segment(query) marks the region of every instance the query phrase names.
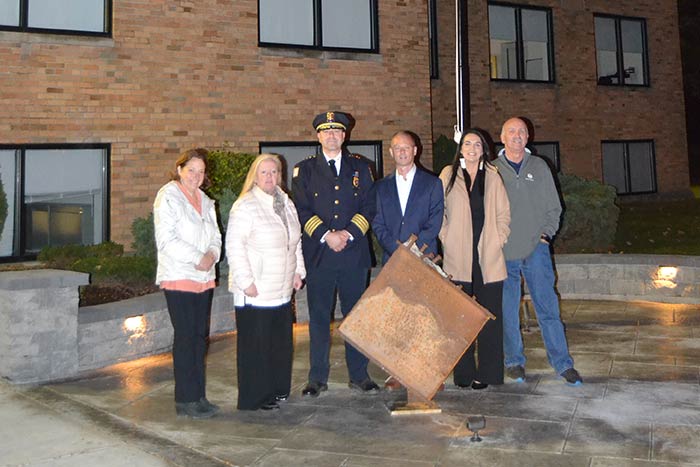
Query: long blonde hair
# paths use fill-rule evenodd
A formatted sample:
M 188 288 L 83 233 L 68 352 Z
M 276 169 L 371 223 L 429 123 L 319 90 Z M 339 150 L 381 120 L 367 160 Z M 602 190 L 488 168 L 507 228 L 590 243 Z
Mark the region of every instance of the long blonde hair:
M 249 169 L 240 194 L 238 199 L 242 198 L 247 193 L 251 190 L 255 184 L 255 180 L 258 168 L 262 162 L 270 160 L 275 162 L 279 175 L 277 185 L 281 187 L 282 179 L 282 163 L 278 155 L 267 153 L 262 153 L 255 158 Z

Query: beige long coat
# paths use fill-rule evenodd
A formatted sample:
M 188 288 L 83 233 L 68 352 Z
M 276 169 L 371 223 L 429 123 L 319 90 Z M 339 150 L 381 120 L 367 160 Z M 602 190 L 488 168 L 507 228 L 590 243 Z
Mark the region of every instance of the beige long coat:
M 485 178 L 484 208 L 485 212 L 484 226 L 477 246 L 479 254 L 479 262 L 485 284 L 504 280 L 507 276 L 503 246 L 507 241 L 510 231 L 510 208 L 506 190 L 497 169 L 487 164 Z M 455 281 L 472 282 L 472 249 L 473 236 L 469 198 L 463 174 L 460 169 L 451 191 L 445 195 L 445 207 L 443 223 L 439 235 L 443 248 L 443 268 Z M 450 179 L 452 167 L 448 166 L 441 171 L 440 178 L 445 189 Z

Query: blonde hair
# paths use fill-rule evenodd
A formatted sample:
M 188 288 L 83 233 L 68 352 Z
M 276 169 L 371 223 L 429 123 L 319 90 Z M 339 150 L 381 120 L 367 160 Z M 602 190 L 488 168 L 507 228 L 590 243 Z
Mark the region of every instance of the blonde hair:
M 278 172 L 278 180 L 277 185 L 281 187 L 282 179 L 282 163 L 278 155 L 267 153 L 262 153 L 256 157 L 251 165 L 247 174 L 241 191 L 238 199 L 242 198 L 247 193 L 251 190 L 255 184 L 255 180 L 257 173 L 257 171 L 262 162 L 270 160 L 275 162 Z

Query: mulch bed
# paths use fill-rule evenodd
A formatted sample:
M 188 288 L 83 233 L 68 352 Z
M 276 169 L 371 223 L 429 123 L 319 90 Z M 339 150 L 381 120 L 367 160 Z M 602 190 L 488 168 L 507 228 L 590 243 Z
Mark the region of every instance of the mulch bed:
M 141 296 L 156 292 L 160 289 L 156 284 L 137 285 L 133 286 L 120 284 L 114 284 L 112 285 L 90 285 L 81 287 L 80 292 L 80 307 L 96 305 L 123 300 L 130 298 Z

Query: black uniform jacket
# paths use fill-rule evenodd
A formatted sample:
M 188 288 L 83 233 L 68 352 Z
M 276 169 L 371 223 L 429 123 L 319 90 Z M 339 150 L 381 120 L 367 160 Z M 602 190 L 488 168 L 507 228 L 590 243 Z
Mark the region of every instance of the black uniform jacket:
M 343 148 L 340 174 L 335 178 L 319 147 L 316 154 L 298 163 L 294 169 L 292 185 L 294 200 L 303 230 L 302 246 L 306 268 L 336 268 L 353 267 L 370 268 L 372 264 L 368 231 L 376 210 L 376 204 L 371 163 L 363 157 L 350 154 L 347 150 Z M 342 252 L 334 252 L 321 239 L 327 231 L 347 230 L 353 238 Z

